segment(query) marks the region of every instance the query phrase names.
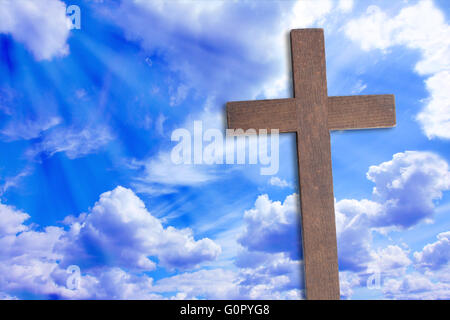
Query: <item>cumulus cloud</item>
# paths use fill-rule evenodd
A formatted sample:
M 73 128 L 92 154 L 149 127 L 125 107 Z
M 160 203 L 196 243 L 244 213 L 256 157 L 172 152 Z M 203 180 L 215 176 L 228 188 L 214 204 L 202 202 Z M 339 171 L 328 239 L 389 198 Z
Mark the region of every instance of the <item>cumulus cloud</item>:
M 69 299 L 167 299 L 298 299 L 304 297 L 301 261 L 292 259 L 287 252 L 272 253 L 253 251 L 243 251 L 236 261 L 235 267 L 229 270 L 221 268 L 195 270 L 181 273 L 154 281 L 147 272 L 158 266 L 185 269 L 216 258 L 221 249 L 209 239 L 194 240 L 192 231 L 162 226 L 160 221 L 149 213 L 140 199 L 130 190 L 120 187 L 104 193 L 90 211 L 77 217 L 69 216 L 63 221 L 69 228 L 50 226 L 38 231 L 34 225 L 24 225 L 29 215 L 0 203 L 0 217 L 3 223 L 0 228 L 0 290 L 2 299 L 14 298 L 14 293 L 29 292 L 38 296 Z M 75 262 L 82 267 L 77 290 L 70 290 L 67 285 L 70 275 L 66 270 L 67 266 Z
M 350 299 L 352 296 L 354 291 L 352 290 L 360 284 L 360 279 L 358 275 L 354 273 L 350 272 L 341 271 L 340 273 L 339 271 L 339 279 L 340 289 L 341 299 Z
M 422 125 L 428 137 L 432 138 L 436 137 L 441 138 L 450 139 L 449 126 L 450 128 L 450 70 L 439 72 L 430 77 L 425 81 L 427 90 L 431 93 L 427 104 L 423 110 L 417 115 L 417 119 Z
M 0 219 L 2 222 L 0 225 L 0 235 L 14 235 L 27 229 L 23 224 L 23 222 L 29 219 L 29 215 L 20 211 L 18 211 L 11 207 L 0 203 Z
M 248 299 L 300 299 L 304 297 L 303 268 L 301 239 L 298 209 L 298 197 L 295 193 L 286 197 L 282 204 L 280 201 L 271 201 L 267 195 L 262 195 L 258 197 L 253 208 L 244 213 L 245 228 L 237 240 L 242 247 L 235 260 L 235 264 L 239 269 L 239 298 Z
M 55 288 L 55 284 L 51 278 L 51 274 L 57 267 L 56 261 L 61 258 L 61 254 L 59 254 L 55 251 L 55 247 L 60 239 L 64 232 L 62 228 L 54 227 L 48 227 L 41 231 L 35 231 L 29 226 L 23 224 L 30 216 L 4 204 L 0 204 L 0 218 L 2 222 L 0 229 L 0 290 L 7 292 L 25 290 L 32 292 L 49 293 Z
M 119 268 L 110 268 L 108 269 L 102 269 L 94 273 L 96 277 L 95 276 L 95 282 L 89 285 L 93 286 L 87 291 L 97 299 L 134 300 L 144 300 L 165 299 L 162 295 L 153 292 L 153 279 L 145 275 L 136 275 L 125 271 Z
M 15 40 L 24 44 L 27 49 L 31 51 L 37 60 L 46 60 L 55 57 L 67 55 L 69 51 L 67 40 L 69 36 L 70 26 L 70 20 L 66 15 L 66 5 L 61 0 L 42 0 L 38 1 L 28 0 L 4 0 L 0 2 L 0 33 L 10 34 Z
M 220 269 L 213 269 L 209 270 L 205 269 L 199 271 L 183 273 L 181 274 L 159 280 L 155 284 L 154 292 L 178 292 L 178 298 L 191 299 L 206 297 L 213 299 L 236 299 L 239 295 L 239 276 L 235 271 Z
M 87 244 L 81 249 L 83 261 L 93 257 L 96 259 L 101 258 L 104 252 L 108 253 L 108 257 L 104 264 L 111 264 L 115 266 L 147 270 L 154 270 L 156 265 L 149 257 L 157 257 L 160 265 L 169 268 L 179 268 L 183 269 L 194 267 L 202 262 L 213 260 L 217 257 L 221 250 L 219 246 L 209 239 L 194 240 L 192 229 L 176 229 L 170 226 L 165 229 L 159 220 L 151 215 L 146 209 L 144 203 L 130 190 L 122 187 L 118 187 L 112 191 L 102 194 L 90 213 L 84 217 L 74 225 L 70 234 L 73 239 L 75 256 L 71 260 L 80 257 L 80 244 Z M 69 257 L 72 250 L 72 246 L 67 247 Z
M 339 268 L 344 271 L 347 270 L 357 272 L 365 270 L 368 263 L 372 260 L 371 253 L 372 232 L 371 228 L 370 217 L 375 215 L 379 212 L 381 205 L 375 202 L 368 200 L 353 200 L 345 199 L 335 203 L 335 210 L 337 234 L 337 238 L 339 262 Z
M 265 195 L 258 197 L 255 204 L 255 208 L 244 213 L 245 229 L 238 240 L 242 246 L 234 260 L 234 267 L 228 270 L 220 268 L 189 272 L 158 280 L 154 286 L 155 292 L 177 292 L 178 298 L 185 298 L 189 299 L 206 297 L 212 299 L 300 299 L 304 297 L 303 264 L 299 257 L 299 246 L 298 223 L 296 218 L 298 197 L 294 194 L 287 197 L 283 203 L 273 202 Z M 269 241 L 275 238 L 275 234 L 284 240 L 274 244 Z M 259 237 L 253 241 L 248 240 L 256 236 Z
M 296 194 L 287 196 L 283 203 L 279 201 L 271 201 L 267 195 L 262 195 L 257 198 L 254 208 L 246 211 L 244 215 L 245 231 L 238 240 L 241 245 L 252 251 L 258 251 L 271 253 L 280 252 L 288 252 L 292 258 L 298 259 L 301 248 L 300 224 L 298 198 Z
M 372 200 L 343 199 L 335 203 L 339 264 L 344 282 L 341 293 L 344 298 L 350 297 L 354 287 L 362 286 L 370 276 L 378 274 L 383 281 L 382 292 L 389 298 L 440 298 L 448 296 L 449 285 L 437 283 L 437 279 L 444 283 L 450 282 L 449 277 L 445 275 L 448 271 L 448 231 L 437 235 L 438 241 L 427 245 L 419 252 L 415 252 L 413 260 L 410 250 L 405 247 L 390 244 L 382 248 L 373 248 L 374 233 L 385 234 L 405 228 L 411 228 L 424 221 L 428 221 L 433 217 L 436 200 L 441 198 L 443 192 L 450 189 L 450 172 L 447 162 L 432 152 L 407 151 L 394 155 L 392 160 L 370 167 L 367 173 L 367 178 L 375 183 Z M 417 270 L 418 279 L 408 276 L 408 270 L 413 267 Z
M 164 228 L 159 220 L 149 213 L 143 203 L 132 191 L 122 187 L 118 187 L 112 191 L 104 193 L 89 213 L 75 217 L 69 216 L 64 221 L 70 228 L 50 226 L 38 231 L 34 225 L 26 225 L 29 215 L 4 204 L 0 204 L 0 218 L 2 222 L 0 229 L 0 292 L 28 292 L 49 297 L 74 298 L 112 298 L 117 299 L 156 298 L 160 297 L 152 288 L 153 280 L 141 272 L 151 270 L 158 266 L 169 268 L 185 269 L 192 268 L 206 261 L 214 260 L 220 252 L 220 247 L 209 239 L 195 240 L 190 229 L 177 229 L 171 226 Z M 70 290 L 66 285 L 69 274 L 65 270 L 69 264 L 79 264 L 85 269 L 81 276 L 79 290 Z M 150 257 L 155 257 L 157 262 L 152 261 Z
M 153 292 L 178 292 L 173 298 L 180 299 L 196 299 L 200 298 L 217 299 L 300 299 L 304 297 L 302 279 L 301 275 L 303 266 L 301 262 L 292 260 L 283 253 L 274 254 L 260 253 L 253 253 L 249 252 L 250 255 L 255 254 L 260 256 L 257 262 L 238 264 L 239 270 L 213 269 L 205 269 L 193 272 L 188 272 L 169 277 L 156 281 L 153 287 Z
M 437 270 L 449 266 L 450 262 L 450 231 L 446 231 L 437 235 L 437 241 L 433 243 L 428 244 L 424 247 L 422 251 L 416 252 L 414 253 L 414 257 L 418 266 L 424 268 L 433 270 Z
M 450 172 L 447 162 L 436 154 L 429 152 L 407 151 L 403 153 L 398 153 L 394 155 L 392 160 L 383 163 L 377 166 L 371 166 L 367 174 L 367 178 L 376 184 L 373 190 L 374 197 L 378 202 L 383 204 L 383 210 L 378 214 L 372 218 L 375 225 L 382 226 L 410 227 L 427 218 L 431 218 L 434 211 L 434 201 L 442 198 L 442 192 L 450 189 Z
M 444 15 L 430 0 L 422 0 L 403 9 L 395 16 L 391 17 L 377 6 L 370 6 L 365 14 L 359 18 L 350 21 L 345 27 L 345 33 L 351 39 L 360 43 L 363 50 L 379 49 L 385 51 L 396 45 L 403 45 L 411 49 L 418 49 L 421 53 L 421 58 L 414 68 L 418 74 L 428 77 L 425 83 L 430 95 L 426 105 L 416 117 L 428 138 L 435 138 L 450 139 L 450 83 L 449 79 L 450 65 L 450 27 L 446 22 Z
M 450 283 L 444 283 L 434 282 L 424 275 L 417 273 L 413 273 L 407 275 L 400 279 L 390 279 L 383 284 L 383 292 L 386 297 L 392 299 L 413 299 L 434 300 L 441 299 L 446 300 L 450 299 Z
M 401 275 L 405 273 L 407 267 L 411 265 L 412 261 L 408 256 L 409 252 L 396 245 L 389 245 L 385 248 L 381 249 L 372 252 L 372 260 L 370 264 L 368 269 L 369 273 L 372 272 L 377 272 L 382 274 L 385 276 L 396 276 Z
M 241 278 L 240 287 L 240 297 L 246 299 L 289 299 L 296 300 L 304 298 L 303 265 L 302 261 L 291 259 L 287 253 L 269 253 L 261 252 L 243 251 L 237 259 L 236 265 L 240 267 L 240 274 Z

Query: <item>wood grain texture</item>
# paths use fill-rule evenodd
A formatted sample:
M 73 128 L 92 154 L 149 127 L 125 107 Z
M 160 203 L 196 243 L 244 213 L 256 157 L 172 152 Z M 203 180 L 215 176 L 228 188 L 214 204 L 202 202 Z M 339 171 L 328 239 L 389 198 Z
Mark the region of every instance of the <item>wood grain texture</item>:
M 338 130 L 391 127 L 396 125 L 394 95 L 372 95 L 328 97 L 327 92 L 324 38 L 323 29 L 300 29 L 291 31 L 291 42 L 294 89 L 294 98 L 269 100 L 231 102 L 227 103 L 227 119 L 229 129 L 278 129 L 282 132 L 296 132 L 297 142 L 300 199 L 302 226 L 306 292 L 307 299 L 340 299 L 339 283 L 332 172 L 329 130 Z
M 340 299 L 338 268 L 336 231 L 335 222 L 330 139 L 328 126 L 326 70 L 324 40 L 323 29 L 303 29 L 291 31 L 291 42 L 294 90 L 294 94 L 297 105 L 297 113 L 296 117 L 298 122 L 297 138 L 301 215 L 303 231 L 304 274 L 307 299 Z
M 367 129 L 392 127 L 396 125 L 395 106 L 395 102 L 394 95 L 361 95 L 359 96 L 342 96 L 328 97 L 327 103 L 328 121 L 328 130 L 336 130 Z M 228 127 L 235 129 L 278 129 L 282 132 L 296 132 L 298 128 L 298 124 L 295 99 L 279 99 L 252 101 L 247 101 L 231 102 L 227 103 L 227 109 Z
M 296 105 L 294 99 L 277 99 L 273 100 L 246 101 L 236 102 L 227 102 L 227 113 L 228 127 L 234 129 L 241 129 L 245 130 L 250 129 L 279 129 L 280 132 L 294 132 L 297 130 L 296 111 L 295 112 Z
M 328 129 L 333 130 L 363 129 L 392 127 L 396 124 L 394 95 L 361 95 L 359 96 L 346 96 L 328 97 Z

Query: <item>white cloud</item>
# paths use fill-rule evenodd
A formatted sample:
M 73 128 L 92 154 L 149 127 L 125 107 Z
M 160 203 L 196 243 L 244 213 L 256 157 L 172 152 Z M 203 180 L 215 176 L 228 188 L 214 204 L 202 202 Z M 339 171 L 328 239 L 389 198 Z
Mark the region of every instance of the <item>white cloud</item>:
M 37 60 L 43 60 L 50 59 L 54 57 L 67 55 L 69 51 L 67 43 L 70 29 L 70 20 L 66 15 L 66 6 L 62 1 L 56 0 L 42 0 L 38 1 L 28 0 L 2 0 L 0 3 L 0 32 L 3 33 L 11 34 L 14 39 L 24 44 L 33 54 Z
M 270 181 L 269 179 L 269 184 L 273 186 L 276 186 L 281 188 L 290 187 L 291 185 L 285 180 L 278 177 L 271 177 Z
M 14 235 L 27 229 L 23 224 L 25 220 L 29 219 L 29 215 L 20 211 L 18 211 L 11 207 L 0 203 L 0 219 L 2 222 L 0 225 L 0 235 L 4 236 L 5 235 Z
M 450 283 L 437 283 L 430 280 L 429 278 L 417 273 L 416 273 L 406 275 L 403 279 L 390 279 L 383 284 L 383 292 L 387 298 L 394 299 L 414 299 L 433 300 L 442 299 L 446 300 L 450 299 Z
M 25 177 L 29 176 L 32 172 L 32 167 L 28 166 L 21 171 L 16 175 L 11 177 L 7 177 L 3 178 L 3 182 L 0 186 L 0 196 L 1 196 L 9 189 L 13 187 L 17 187 L 22 179 Z
M 372 231 L 385 232 L 387 228 L 409 228 L 433 216 L 435 206 L 434 201 L 440 199 L 443 191 L 450 189 L 450 173 L 447 162 L 435 154 L 429 152 L 407 151 L 403 153 L 396 153 L 391 160 L 369 168 L 367 178 L 376 184 L 373 190 L 373 200 L 362 199 L 364 200 L 345 199 L 338 201 L 335 206 L 336 212 L 336 220 L 340 266 L 344 270 L 362 271 L 366 269 L 374 254 L 370 248 L 372 240 Z
M 241 278 L 240 287 L 240 297 L 246 299 L 302 299 L 304 296 L 303 269 L 304 267 L 302 261 L 291 259 L 287 253 L 269 253 L 244 250 L 237 258 L 236 265 L 240 267 L 240 273 Z
M 359 42 L 363 50 L 379 49 L 385 51 L 396 45 L 403 45 L 411 49 L 416 49 L 420 51 L 422 56 L 414 68 L 417 73 L 424 76 L 429 76 L 425 83 L 430 95 L 427 104 L 417 117 L 424 131 L 428 138 L 435 138 L 450 139 L 450 75 L 450 27 L 446 22 L 443 12 L 436 8 L 431 0 L 422 0 L 417 3 L 402 9 L 395 17 L 390 17 L 377 6 L 370 6 L 365 15 L 350 21 L 345 27 L 345 33 L 351 40 Z
M 152 289 L 153 279 L 138 272 L 152 269 L 157 265 L 148 257 L 157 257 L 159 266 L 182 269 L 194 267 L 203 262 L 215 259 L 220 252 L 220 247 L 209 239 L 194 240 L 192 231 L 188 229 L 164 228 L 159 220 L 149 213 L 140 199 L 135 196 L 132 191 L 118 186 L 112 191 L 102 194 L 99 200 L 88 214 L 83 214 L 78 217 L 67 217 L 64 222 L 70 226 L 69 230 L 53 226 L 46 227 L 41 231 L 36 231 L 34 225 L 25 225 L 28 215 L 4 204 L 0 204 L 0 218 L 2 222 L 0 226 L 0 292 L 29 292 L 41 295 L 69 298 L 110 298 L 117 299 L 162 298 Z M 67 273 L 65 269 L 70 263 L 78 263 L 83 266 L 79 290 L 72 291 L 66 287 Z
M 155 126 L 156 126 L 156 131 L 162 136 L 164 136 L 165 132 L 164 131 L 164 124 L 167 119 L 164 115 L 165 114 L 160 114 L 157 119 Z
M 44 119 L 39 119 L 34 121 L 28 120 L 24 122 L 17 121 L 11 122 L 0 131 L 1 134 L 6 137 L 8 141 L 20 140 L 21 139 L 28 140 L 33 139 L 38 137 L 45 131 L 61 123 L 61 118 L 57 117 L 52 117 Z
M 430 93 L 430 97 L 426 106 L 417 116 L 418 121 L 422 124 L 428 137 L 431 138 L 437 137 L 450 139 L 450 131 L 449 133 L 450 124 L 450 71 L 446 70 L 437 73 L 430 77 L 425 81 L 427 89 Z
M 360 201 L 356 200 L 343 199 L 335 204 L 335 209 L 339 263 L 340 270 L 348 270 L 358 272 L 366 270 L 368 263 L 372 260 L 371 251 L 372 233 L 370 221 L 370 217 L 378 214 L 381 209 L 381 205 L 372 201 L 364 199 Z
M 351 12 L 354 6 L 354 1 L 352 0 L 339 0 L 338 7 L 338 9 L 345 13 Z
M 365 90 L 367 87 L 367 85 L 360 80 L 358 80 L 358 81 L 355 85 L 352 90 L 352 94 L 358 94 Z
M 219 101 L 250 99 L 262 94 L 273 98 L 288 90 L 290 85 L 288 79 L 289 60 L 286 55 L 287 40 L 286 36 L 290 29 L 323 25 L 326 17 L 331 14 L 334 3 L 330 0 L 321 1 L 285 1 L 253 3 L 249 2 L 215 1 L 196 1 L 192 2 L 178 1 L 122 1 L 118 7 L 104 11 L 103 14 L 124 29 L 128 38 L 139 42 L 149 53 L 156 52 L 162 53 L 168 63 L 171 70 L 175 72 L 183 84 L 172 91 L 171 105 L 176 105 L 186 96 L 188 89 L 198 90 L 198 93 L 207 92 L 218 96 Z M 348 9 L 350 3 L 346 0 L 340 4 L 340 8 Z M 153 28 L 146 28 L 146 21 L 152 21 Z
M 292 11 L 290 26 L 287 30 L 297 28 L 305 28 L 312 25 L 316 23 L 320 25 L 324 23 L 324 20 L 327 14 L 330 13 L 333 7 L 333 2 L 330 0 L 324 0 L 322 1 L 296 1 Z
M 299 211 L 299 201 L 297 196 L 294 192 L 294 194 L 287 196 L 283 203 L 279 201 L 271 201 L 266 194 L 259 196 L 255 202 L 255 207 L 245 212 L 244 217 L 245 227 L 245 231 L 238 240 L 241 245 L 252 251 L 257 251 L 273 253 L 280 252 L 290 253 L 291 257 L 298 259 L 301 249 L 301 242 L 299 230 L 300 226 Z
M 154 292 L 177 292 L 185 299 L 196 299 L 204 297 L 211 299 L 236 299 L 239 293 L 238 286 L 240 281 L 238 276 L 235 271 L 220 269 L 213 269 L 209 270 L 206 269 L 197 271 L 181 274 L 159 280 L 155 283 Z
M 26 290 L 33 293 L 51 293 L 55 288 L 55 284 L 51 277 L 52 272 L 57 268 L 56 261 L 63 256 L 55 251 L 57 244 L 64 232 L 62 228 L 54 227 L 48 227 L 41 231 L 34 231 L 32 227 L 23 224 L 30 216 L 13 208 L 0 203 L 0 216 L 2 223 L 0 230 L 0 290 L 6 292 Z
M 197 186 L 217 179 L 211 166 L 188 164 L 174 164 L 171 159 L 169 152 L 160 152 L 157 156 L 146 161 L 139 162 L 140 165 L 144 167 L 144 173 L 136 180 L 142 183 L 153 184 L 159 184 L 173 186 Z
M 144 160 L 132 160 L 132 168 L 140 171 L 133 184 L 137 191 L 141 193 L 146 193 L 155 196 L 163 194 L 176 193 L 179 187 L 190 186 L 200 186 L 221 178 L 217 173 L 217 166 L 213 165 L 209 165 L 204 162 L 200 164 L 175 164 L 171 158 L 171 150 L 161 150 L 156 155 Z M 209 128 L 223 130 L 223 112 L 210 111 L 208 110 L 213 103 L 214 97 L 209 97 L 206 101 L 202 113 L 194 115 L 190 114 L 184 122 L 181 128 L 185 128 L 189 131 L 191 142 L 196 139 L 203 140 L 203 133 Z M 227 153 L 226 146 L 219 142 L 218 147 L 218 153 L 223 154 Z M 203 131 L 198 131 L 194 130 L 194 121 L 201 121 Z M 159 116 L 156 126 L 158 131 L 159 122 L 164 123 L 165 116 Z M 200 151 L 203 157 L 204 148 Z M 209 145 L 205 142 L 202 142 L 204 146 Z
M 446 231 L 437 235 L 437 241 L 433 243 L 429 244 L 424 247 L 422 251 L 414 253 L 414 257 L 419 268 L 425 268 L 433 270 L 437 270 L 450 265 L 450 231 Z
M 349 299 L 352 297 L 353 293 L 353 289 L 360 284 L 360 279 L 357 274 L 351 272 L 347 272 L 343 271 L 345 272 L 339 272 L 339 277 L 340 291 L 341 299 Z
M 159 220 L 151 215 L 146 209 L 144 203 L 130 190 L 122 187 L 118 187 L 112 191 L 104 193 L 88 215 L 83 220 L 72 225 L 73 232 L 69 236 L 74 238 L 71 245 L 66 248 L 68 254 L 74 254 L 73 258 L 68 256 L 71 265 L 82 255 L 83 260 L 87 260 L 92 257 L 98 257 L 98 252 L 108 252 L 109 262 L 116 266 L 134 269 L 151 270 L 155 269 L 156 265 L 149 257 L 157 257 L 161 266 L 180 269 L 191 268 L 205 261 L 214 260 L 221 251 L 219 246 L 209 239 L 194 240 L 192 229 L 176 229 L 170 226 L 165 229 Z M 90 245 L 80 249 L 81 243 L 86 243 Z
M 189 90 L 189 88 L 188 86 L 184 84 L 180 84 L 175 90 L 174 89 L 170 98 L 170 102 L 169 105 L 172 106 L 177 106 L 183 102 L 186 98 L 188 94 Z
M 377 166 L 371 166 L 367 174 L 367 178 L 375 183 L 373 191 L 375 199 L 384 206 L 383 210 L 377 216 L 372 219 L 375 226 L 383 226 L 410 227 L 427 218 L 431 218 L 434 212 L 434 201 L 442 198 L 442 192 L 450 189 L 450 174 L 449 167 L 446 161 L 437 155 L 430 152 L 407 151 L 403 153 L 398 153 L 394 155 L 392 160 L 383 163 Z
M 373 272 L 377 272 L 382 274 L 385 276 L 396 276 L 404 274 L 406 272 L 406 268 L 411 265 L 412 261 L 408 258 L 408 252 L 398 246 L 394 245 L 388 245 L 387 247 L 376 251 L 372 251 L 372 260 L 368 268 L 369 273 Z
M 373 232 L 386 235 L 390 232 L 413 227 L 422 222 L 429 220 L 433 215 L 435 206 L 434 202 L 442 197 L 442 192 L 450 189 L 450 172 L 447 162 L 432 152 L 407 151 L 394 155 L 392 160 L 369 168 L 367 178 L 375 183 L 373 191 L 373 200 L 364 200 L 345 199 L 338 201 L 335 206 L 338 244 L 339 266 L 343 273 L 344 285 L 341 291 L 343 297 L 350 298 L 355 287 L 360 287 L 365 284 L 368 277 L 377 273 L 380 275 L 382 286 L 381 291 L 387 298 L 414 299 L 427 299 L 448 297 L 450 288 L 448 285 L 450 278 L 446 275 L 449 270 L 448 264 L 449 258 L 447 252 L 449 233 L 445 232 L 438 235 L 438 241 L 428 245 L 420 252 L 415 252 L 413 261 L 410 250 L 390 244 L 383 248 L 373 249 Z M 413 277 L 407 274 L 413 266 L 418 272 Z
M 94 152 L 109 143 L 113 139 L 113 135 L 108 127 L 101 125 L 95 126 L 87 126 L 83 128 L 70 127 L 56 128 L 47 134 L 45 134 L 41 142 L 36 144 L 26 152 L 28 156 L 33 157 L 43 154 L 52 157 L 55 153 L 64 152 L 69 159 L 73 159 L 82 157 Z
M 0 203 L 0 218 L 5 222 L 0 228 L 0 292 L 6 292 L 1 298 L 12 298 L 14 293 L 28 292 L 41 296 L 52 298 L 81 299 L 201 299 L 298 299 L 303 297 L 302 262 L 292 259 L 285 253 L 271 253 L 243 251 L 236 261 L 236 266 L 230 270 L 220 268 L 199 270 L 182 273 L 155 281 L 144 272 L 156 265 L 147 256 L 157 257 L 159 266 L 174 267 L 192 267 L 197 264 L 215 258 L 221 250 L 210 239 L 194 240 L 190 230 L 179 230 L 172 227 L 163 228 L 160 222 L 148 212 L 142 202 L 130 190 L 119 187 L 103 194 L 90 212 L 77 217 L 69 216 L 64 221 L 71 229 L 50 226 L 38 232 L 31 227 L 23 224 L 30 216 Z M 69 290 L 66 285 L 69 275 L 65 269 L 67 265 L 79 262 L 82 267 L 78 290 Z
M 156 267 L 183 269 L 190 268 L 215 259 L 220 252 L 220 247 L 209 239 L 195 240 L 191 230 L 162 226 L 161 221 L 152 216 L 143 203 L 132 191 L 119 187 L 103 194 L 93 208 L 77 217 L 67 216 L 63 222 L 68 228 L 49 226 L 39 231 L 37 226 L 24 224 L 30 216 L 7 205 L 0 204 L 0 218 L 3 223 L 0 227 L 0 286 L 1 298 L 14 298 L 14 294 L 31 293 L 40 297 L 74 299 L 246 299 L 299 299 L 303 297 L 302 261 L 291 259 L 289 252 L 267 253 L 244 248 L 229 269 L 220 268 L 195 270 L 160 279 L 155 282 L 147 273 Z M 66 285 L 69 275 L 65 268 L 73 263 L 82 267 L 78 290 L 70 290 Z M 295 194 L 285 199 L 284 210 L 291 210 L 289 203 L 296 199 Z M 289 218 L 285 223 L 290 222 L 293 229 L 297 227 L 295 221 Z M 276 215 L 284 219 L 286 214 Z
M 157 299 L 160 300 L 165 298 L 158 294 L 154 293 L 153 286 L 153 279 L 145 275 L 135 275 L 118 268 L 111 268 L 109 269 L 102 269 L 95 273 L 95 277 L 91 288 L 88 287 L 86 291 L 94 297 L 92 298 L 101 299 L 128 300 L 130 299 L 135 300 L 153 300 Z
M 14 90 L 7 86 L 5 87 L 1 87 L 0 90 L 0 111 L 5 114 L 8 115 L 12 115 L 15 103 L 15 100 L 17 96 L 17 94 Z
M 303 266 L 301 262 L 292 260 L 284 254 L 274 254 L 247 252 L 243 252 L 242 256 L 251 255 L 249 256 L 259 255 L 256 261 L 251 261 L 251 263 L 238 264 L 239 270 L 213 269 L 206 269 L 198 271 L 181 274 L 159 280 L 155 284 L 153 288 L 154 292 L 175 292 L 184 299 L 196 299 L 200 298 L 215 299 L 301 299 L 304 295 L 302 289 L 302 270 Z
M 18 298 L 4 293 L 0 292 L 0 300 L 18 300 Z

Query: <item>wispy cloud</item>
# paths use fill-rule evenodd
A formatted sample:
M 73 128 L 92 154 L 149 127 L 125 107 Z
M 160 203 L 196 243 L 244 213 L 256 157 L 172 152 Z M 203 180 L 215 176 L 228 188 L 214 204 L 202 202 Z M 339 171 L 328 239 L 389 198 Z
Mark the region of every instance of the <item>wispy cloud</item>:
M 278 177 L 271 177 L 270 181 L 269 179 L 269 184 L 273 186 L 278 186 L 276 187 L 284 188 L 291 187 L 291 184 L 289 183 L 285 180 Z
M 37 143 L 27 151 L 27 155 L 33 158 L 37 157 L 38 155 L 53 156 L 54 154 L 62 152 L 66 154 L 68 158 L 73 159 L 81 157 L 89 154 L 108 144 L 113 139 L 113 135 L 108 127 L 103 125 L 98 125 L 96 126 L 88 126 L 80 128 L 76 127 L 69 127 L 57 128 L 44 136 L 41 142 Z
M 0 131 L 0 134 L 4 136 L 6 140 L 11 141 L 18 140 L 22 139 L 27 140 L 33 139 L 38 137 L 45 131 L 61 123 L 62 119 L 59 117 L 54 116 L 54 117 L 45 118 L 36 120 L 32 120 L 28 119 L 23 122 L 17 121 L 11 122 Z
M 32 172 L 33 170 L 31 166 L 27 166 L 21 171 L 16 175 L 11 177 L 7 177 L 3 178 L 3 182 L 0 186 L 0 196 L 1 196 L 10 188 L 18 186 L 20 182 L 24 177 L 29 176 Z
M 363 83 L 361 80 L 357 80 L 359 81 L 357 82 L 352 90 L 352 94 L 358 94 L 365 90 L 367 88 L 367 84 Z
M 155 157 L 151 158 L 148 160 L 139 162 L 142 166 L 144 170 L 143 175 L 137 178 L 137 181 L 172 186 L 197 186 L 218 179 L 211 166 L 188 164 L 174 164 L 170 156 L 170 152 L 161 152 Z

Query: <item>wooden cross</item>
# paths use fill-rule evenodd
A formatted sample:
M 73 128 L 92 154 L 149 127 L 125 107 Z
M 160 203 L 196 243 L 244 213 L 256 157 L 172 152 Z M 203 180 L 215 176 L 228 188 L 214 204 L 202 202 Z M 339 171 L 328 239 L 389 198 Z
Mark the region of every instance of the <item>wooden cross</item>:
M 297 140 L 299 184 L 303 242 L 305 287 L 307 299 L 340 299 L 333 187 L 330 142 L 330 130 L 338 130 L 395 127 L 395 104 L 393 95 L 369 95 L 328 97 L 327 90 L 325 53 L 323 29 L 297 29 L 290 32 L 294 91 L 294 98 L 270 100 L 231 102 L 227 103 L 228 128 L 233 129 L 277 129 L 281 132 L 295 132 Z

